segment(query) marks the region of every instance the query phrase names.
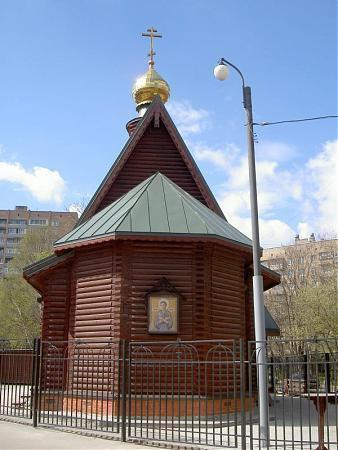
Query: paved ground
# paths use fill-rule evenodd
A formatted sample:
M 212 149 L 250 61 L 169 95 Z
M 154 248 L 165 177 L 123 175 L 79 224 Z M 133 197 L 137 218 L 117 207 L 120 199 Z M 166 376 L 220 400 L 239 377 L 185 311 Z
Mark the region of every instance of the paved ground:
M 0 421 L 0 450 L 61 450 L 65 449 L 70 450 L 83 450 L 87 449 L 94 450 L 98 449 L 103 450 L 150 450 L 150 447 L 104 439 L 78 435 L 71 433 L 41 428 L 36 428 L 26 425 Z

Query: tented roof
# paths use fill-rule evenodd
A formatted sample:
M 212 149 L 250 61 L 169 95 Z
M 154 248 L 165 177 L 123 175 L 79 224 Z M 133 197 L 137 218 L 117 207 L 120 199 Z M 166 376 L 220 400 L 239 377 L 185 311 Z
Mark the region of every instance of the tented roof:
M 251 240 L 231 225 L 224 219 L 190 195 L 161 173 L 157 172 L 117 200 L 96 214 L 88 220 L 55 242 L 54 247 L 67 246 L 84 241 L 93 240 L 115 235 L 143 235 L 194 236 L 214 237 L 240 244 L 247 247 L 251 247 Z

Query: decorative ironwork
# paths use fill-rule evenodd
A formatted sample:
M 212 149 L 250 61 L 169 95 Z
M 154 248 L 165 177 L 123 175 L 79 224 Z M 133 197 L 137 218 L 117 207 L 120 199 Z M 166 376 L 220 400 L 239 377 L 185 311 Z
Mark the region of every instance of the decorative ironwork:
M 8 341 L 0 349 L 0 417 L 12 416 L 31 421 L 35 425 L 71 427 L 108 433 L 123 440 L 161 441 L 181 444 L 231 448 L 252 449 L 261 447 L 258 422 L 256 346 L 255 342 L 212 340 L 183 341 L 179 339 L 127 343 L 119 340 L 88 339 L 63 342 L 41 342 L 36 339 L 32 347 L 16 341 Z M 309 449 L 317 446 L 333 450 L 338 446 L 338 339 L 320 340 L 285 340 L 277 339 L 266 342 L 270 419 L 269 424 L 270 448 L 277 449 L 298 448 Z

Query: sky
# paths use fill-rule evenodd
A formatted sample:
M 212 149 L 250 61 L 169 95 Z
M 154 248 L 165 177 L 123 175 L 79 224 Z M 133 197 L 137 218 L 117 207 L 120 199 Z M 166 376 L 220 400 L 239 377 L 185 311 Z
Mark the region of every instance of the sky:
M 131 95 L 132 84 L 147 68 L 148 40 L 140 34 L 153 25 L 164 37 L 155 41 L 155 68 L 170 83 L 171 97 L 166 106 L 230 223 L 251 236 L 246 134 L 240 79 L 233 70 L 226 81 L 220 82 L 213 77 L 213 69 L 218 59 L 223 56 L 241 69 L 247 84 L 251 86 L 255 122 L 286 120 L 337 114 L 337 0 L 170 0 L 145 1 L 119 0 L 0 0 L 0 209 L 12 209 L 17 205 L 26 205 L 33 210 L 64 210 L 89 201 L 127 140 L 126 123 L 137 115 Z M 318 236 L 332 236 L 337 230 L 337 148 L 337 119 L 328 119 L 298 123 L 256 127 L 256 156 L 261 243 L 265 248 L 290 243 L 296 234 L 306 238 L 313 232 Z

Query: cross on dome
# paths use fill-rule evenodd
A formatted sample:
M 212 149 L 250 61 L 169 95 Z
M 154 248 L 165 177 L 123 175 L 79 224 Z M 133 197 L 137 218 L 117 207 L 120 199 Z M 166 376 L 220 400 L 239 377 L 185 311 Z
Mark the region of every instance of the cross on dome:
M 154 52 L 153 42 L 154 38 L 162 38 L 162 35 L 158 34 L 157 33 L 156 35 L 157 31 L 154 27 L 150 27 L 152 28 L 147 29 L 147 33 L 142 33 L 142 36 L 145 37 L 149 37 L 150 39 L 150 51 L 148 54 L 148 55 L 150 58 L 149 62 L 149 66 L 152 67 L 154 66 L 154 60 L 153 56 L 157 53 Z
M 147 108 L 156 96 L 160 96 L 163 103 L 167 101 L 170 95 L 170 88 L 168 84 L 159 74 L 154 68 L 154 55 L 156 54 L 154 51 L 154 38 L 162 38 L 163 35 L 157 34 L 157 30 L 153 27 L 147 29 L 147 33 L 142 33 L 142 37 L 150 37 L 150 51 L 147 55 L 151 58 L 148 63 L 149 65 L 147 72 L 137 78 L 133 86 L 132 95 L 136 105 L 136 109 L 139 113 L 141 117 Z

